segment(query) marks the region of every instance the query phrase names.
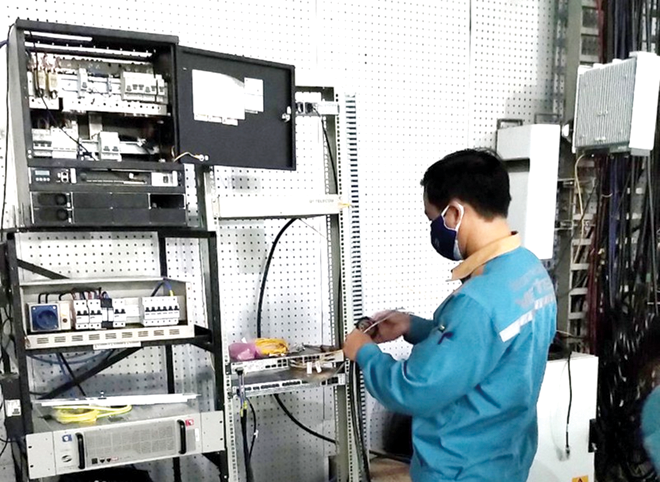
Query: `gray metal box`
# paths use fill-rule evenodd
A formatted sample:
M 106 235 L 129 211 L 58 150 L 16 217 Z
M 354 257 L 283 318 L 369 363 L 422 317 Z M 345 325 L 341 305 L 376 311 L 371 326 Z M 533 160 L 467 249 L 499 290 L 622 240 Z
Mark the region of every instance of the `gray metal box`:
M 35 433 L 26 436 L 29 477 L 32 479 L 149 461 L 225 450 L 223 411 L 200 413 L 184 403 L 161 406 L 135 406 L 131 412 L 119 417 L 101 419 L 95 424 L 62 424 L 50 417 L 48 409 L 35 406 L 34 417 Z

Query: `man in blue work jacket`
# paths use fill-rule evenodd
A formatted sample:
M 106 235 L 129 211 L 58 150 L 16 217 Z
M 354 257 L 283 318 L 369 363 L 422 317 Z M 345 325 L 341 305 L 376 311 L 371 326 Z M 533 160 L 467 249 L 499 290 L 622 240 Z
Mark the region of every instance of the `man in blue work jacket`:
M 449 155 L 429 168 L 423 178 L 425 212 L 430 221 L 432 246 L 445 258 L 462 262 L 452 272 L 452 279 L 462 281 L 462 285 L 439 306 L 430 320 L 395 311 L 367 334 L 356 329 L 347 336 L 344 347 L 346 356 L 360 365 L 368 392 L 388 409 L 412 416 L 414 452 L 410 471 L 413 482 L 525 482 L 537 448 L 537 424 L 536 405 L 546 365 L 548 350 L 556 329 L 556 303 L 553 285 L 540 261 L 521 245 L 518 234 L 512 234 L 506 220 L 510 200 L 508 175 L 500 159 L 489 151 L 465 150 Z M 375 344 L 393 340 L 401 336 L 414 345 L 409 359 L 398 362 Z

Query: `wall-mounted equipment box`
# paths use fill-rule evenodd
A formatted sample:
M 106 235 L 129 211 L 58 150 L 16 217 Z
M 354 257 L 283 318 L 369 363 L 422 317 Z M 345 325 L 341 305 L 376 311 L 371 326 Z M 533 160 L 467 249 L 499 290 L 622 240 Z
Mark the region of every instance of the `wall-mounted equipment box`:
M 541 124 L 505 128 L 497 131 L 497 151 L 504 161 L 510 180 L 510 190 L 512 199 L 509 209 L 508 221 L 512 229 L 517 231 L 521 234 L 523 246 L 529 249 L 540 259 L 549 259 L 553 257 L 556 199 L 559 155 L 560 129 L 559 125 Z
M 605 65 L 598 64 L 579 73 L 576 103 L 573 138 L 573 152 L 585 152 L 602 150 L 612 152 L 629 152 L 633 155 L 648 155 L 653 148 L 654 142 L 660 84 L 660 58 L 655 54 L 647 52 L 635 52 L 627 60 L 617 60 Z

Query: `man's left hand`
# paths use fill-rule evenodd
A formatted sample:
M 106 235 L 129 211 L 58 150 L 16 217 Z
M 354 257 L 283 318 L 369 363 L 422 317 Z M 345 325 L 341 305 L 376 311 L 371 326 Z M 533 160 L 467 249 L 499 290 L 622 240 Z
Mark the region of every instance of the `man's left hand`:
M 355 328 L 351 333 L 349 333 L 344 342 L 343 350 L 346 357 L 353 361 L 356 361 L 357 354 L 361 347 L 365 345 L 365 344 L 374 343 L 370 336 Z

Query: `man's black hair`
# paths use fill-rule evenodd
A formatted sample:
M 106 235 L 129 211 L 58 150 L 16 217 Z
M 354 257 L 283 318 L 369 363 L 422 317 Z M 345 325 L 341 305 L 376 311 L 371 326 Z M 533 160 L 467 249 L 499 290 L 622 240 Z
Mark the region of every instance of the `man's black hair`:
M 509 205 L 511 200 L 509 178 L 502 161 L 496 153 L 485 149 L 465 149 L 448 155 L 428 168 L 421 182 L 426 194 L 428 201 L 439 209 L 444 209 L 451 200 L 456 199 L 467 203 L 483 218 L 490 220 L 498 216 L 507 217 Z

